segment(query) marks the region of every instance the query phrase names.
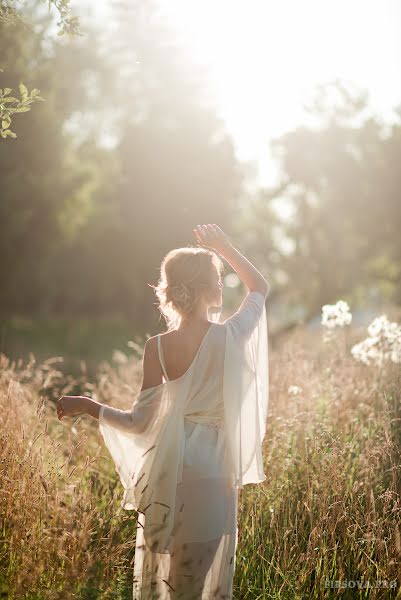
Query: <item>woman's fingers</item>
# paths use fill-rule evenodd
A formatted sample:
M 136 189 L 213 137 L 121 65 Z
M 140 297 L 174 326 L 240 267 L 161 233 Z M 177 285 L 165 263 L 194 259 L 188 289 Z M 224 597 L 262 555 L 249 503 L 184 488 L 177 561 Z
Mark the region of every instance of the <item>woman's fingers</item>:
M 58 418 L 61 422 L 62 419 L 65 415 L 65 409 L 63 401 L 64 397 L 62 397 L 58 400 L 57 405 L 57 412 Z
M 201 241 L 201 237 L 198 229 L 196 228 L 194 228 L 193 231 L 198 241 Z
M 193 230 L 199 244 L 200 244 L 221 253 L 229 242 L 229 240 L 226 235 L 217 224 L 209 224 L 205 225 L 197 225 Z
M 198 225 L 196 229 L 194 230 L 199 243 L 203 245 L 206 245 L 208 237 L 207 234 L 207 227 L 203 225 Z
M 62 399 L 59 399 L 57 403 L 57 415 L 59 420 L 61 420 L 62 416 Z
M 199 243 L 204 245 L 207 237 L 207 231 L 204 226 L 198 225 L 194 230 L 196 236 Z
M 214 226 L 211 224 L 207 224 L 202 225 L 197 225 L 197 227 L 193 229 L 194 232 L 199 241 L 204 242 L 204 241 L 208 241 L 214 239 L 216 236 L 216 232 Z

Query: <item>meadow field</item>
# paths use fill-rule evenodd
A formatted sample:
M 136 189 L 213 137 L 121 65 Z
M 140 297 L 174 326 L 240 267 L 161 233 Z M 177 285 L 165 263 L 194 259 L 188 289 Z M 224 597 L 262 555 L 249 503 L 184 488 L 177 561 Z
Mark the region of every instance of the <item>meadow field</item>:
M 163 0 L 32 0 L 0 0 L 0 600 L 132 600 L 137 514 L 122 508 L 123 486 L 96 419 L 85 414 L 58 420 L 57 403 L 61 396 L 84 396 L 129 411 L 141 389 L 144 341 L 191 314 L 199 329 L 208 309 L 231 316 L 247 291 L 268 289 L 266 308 L 269 339 L 269 395 L 267 429 L 263 442 L 265 482 L 245 485 L 239 494 L 238 531 L 233 600 L 401 599 L 401 101 L 400 97 L 401 5 L 397 0 L 362 2 L 304 0 L 300 2 Z M 200 266 L 171 261 L 198 247 L 210 249 L 224 266 L 219 282 Z M 199 241 L 200 231 L 218 227 L 230 244 Z M 257 401 L 265 417 L 265 385 Z M 224 248 L 237 249 L 246 262 Z
M 392 323 L 392 355 L 385 352 L 378 320 L 376 326 L 376 360 L 359 361 L 350 349 L 367 337 L 365 331 L 350 324 L 334 327 L 326 340 L 323 325 L 320 332 L 311 332 L 300 325 L 269 352 L 270 387 L 268 427 L 264 443 L 266 482 L 243 487 L 239 497 L 239 535 L 233 597 L 243 600 L 325 598 L 401 598 L 401 370 L 397 350 L 399 327 Z M 80 378 L 65 377 L 58 368 L 58 357 L 38 363 L 32 353 L 29 360 L 12 360 L 0 354 L 1 450 L 1 529 L 0 564 L 1 598 L 38 600 L 66 598 L 127 600 L 132 597 L 132 572 L 135 546 L 136 512 L 121 509 L 122 487 L 93 418 L 80 416 L 58 421 L 55 406 L 58 396 L 79 393 L 122 408 L 129 408 L 141 384 L 141 361 L 127 357 L 120 352 L 113 363 L 102 362 L 93 381 L 89 381 L 83 364 Z

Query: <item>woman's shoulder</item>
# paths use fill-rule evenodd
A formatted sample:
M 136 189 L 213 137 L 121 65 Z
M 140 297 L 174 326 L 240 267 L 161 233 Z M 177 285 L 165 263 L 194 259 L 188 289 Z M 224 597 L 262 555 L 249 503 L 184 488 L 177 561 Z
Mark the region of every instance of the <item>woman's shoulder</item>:
M 164 338 L 173 340 L 174 338 L 177 339 L 181 338 L 183 339 L 188 338 L 193 338 L 196 333 L 189 331 L 185 332 L 178 329 L 172 329 L 160 333 L 153 336 L 155 339 L 159 336 L 164 339 Z M 224 331 L 225 326 L 225 322 L 215 322 L 209 321 L 209 326 L 201 333 L 197 331 L 198 337 L 201 337 L 209 332 L 209 329 L 214 329 L 218 331 Z

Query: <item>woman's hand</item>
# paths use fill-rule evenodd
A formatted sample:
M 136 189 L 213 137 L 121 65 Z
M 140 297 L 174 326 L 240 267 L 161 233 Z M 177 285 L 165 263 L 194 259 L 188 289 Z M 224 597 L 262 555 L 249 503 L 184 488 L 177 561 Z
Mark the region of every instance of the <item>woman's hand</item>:
M 85 412 L 85 402 L 88 398 L 81 396 L 62 396 L 57 403 L 57 409 L 58 419 L 61 421 L 63 417 L 72 417 Z
M 256 291 L 266 296 L 269 288 L 267 281 L 251 262 L 238 251 L 229 240 L 222 230 L 215 224 L 199 225 L 193 230 L 200 244 L 215 250 L 227 261 L 237 274 L 249 291 Z
M 206 225 L 197 225 L 197 227 L 193 229 L 193 231 L 197 239 L 200 244 L 216 251 L 224 256 L 224 252 L 227 248 L 231 247 L 231 243 L 228 237 L 221 229 L 218 225 L 214 224 L 208 224 Z

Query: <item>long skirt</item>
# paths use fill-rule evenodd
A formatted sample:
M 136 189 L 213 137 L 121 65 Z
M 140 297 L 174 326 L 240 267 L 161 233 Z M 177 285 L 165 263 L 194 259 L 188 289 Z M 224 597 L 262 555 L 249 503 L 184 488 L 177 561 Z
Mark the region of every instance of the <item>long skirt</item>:
M 216 428 L 185 421 L 186 437 L 182 481 L 177 485 L 174 524 L 174 533 L 168 553 L 153 552 L 146 543 L 146 514 L 139 513 L 137 527 L 134 571 L 133 600 L 231 600 L 233 596 L 233 585 L 238 537 L 237 519 L 238 501 L 238 491 L 233 482 L 227 475 L 223 463 L 216 464 L 216 457 L 221 456 L 216 450 L 221 442 L 221 433 Z

